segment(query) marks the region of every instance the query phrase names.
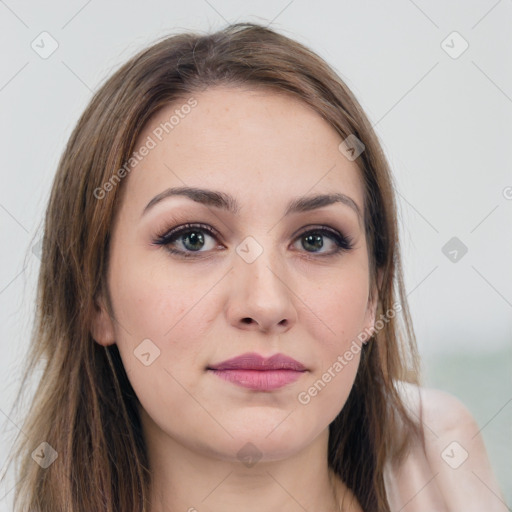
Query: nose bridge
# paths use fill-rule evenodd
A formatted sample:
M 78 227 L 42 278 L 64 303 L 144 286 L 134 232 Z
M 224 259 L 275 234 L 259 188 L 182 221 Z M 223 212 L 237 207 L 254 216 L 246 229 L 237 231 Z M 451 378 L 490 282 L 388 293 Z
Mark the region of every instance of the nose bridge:
M 283 278 L 284 266 L 280 264 L 279 259 L 278 249 L 272 245 L 272 236 L 258 236 L 259 242 L 254 236 L 248 236 L 236 247 L 236 252 L 238 256 L 235 267 L 240 277 L 247 285 L 252 286 L 252 291 L 249 287 L 247 290 L 251 295 L 257 294 L 261 295 L 278 294 L 283 294 Z
M 252 236 L 247 236 L 236 248 L 236 256 L 234 264 L 234 278 L 232 284 L 232 300 L 236 301 L 231 310 L 235 316 L 232 321 L 246 325 L 251 323 L 249 319 L 258 324 L 261 329 L 266 330 L 289 324 L 295 320 L 296 314 L 294 308 L 293 296 L 291 284 L 287 282 L 288 278 L 286 267 L 281 261 L 278 247 L 273 243 L 271 234 L 268 236 L 258 236 L 259 240 Z

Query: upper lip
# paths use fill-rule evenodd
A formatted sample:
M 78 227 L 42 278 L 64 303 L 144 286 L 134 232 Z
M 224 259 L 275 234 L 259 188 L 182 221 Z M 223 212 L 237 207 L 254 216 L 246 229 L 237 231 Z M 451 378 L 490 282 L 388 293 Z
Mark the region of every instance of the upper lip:
M 262 371 L 277 370 L 282 370 L 305 371 L 306 369 L 304 365 L 290 357 L 283 354 L 276 354 L 268 358 L 266 358 L 256 353 L 246 353 L 227 360 L 215 365 L 209 366 L 208 369 L 219 370 L 258 370 Z

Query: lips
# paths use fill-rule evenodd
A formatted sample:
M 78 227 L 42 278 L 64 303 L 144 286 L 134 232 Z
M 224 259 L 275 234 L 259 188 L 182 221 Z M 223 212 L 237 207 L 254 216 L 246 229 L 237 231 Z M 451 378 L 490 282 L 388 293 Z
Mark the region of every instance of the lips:
M 305 371 L 306 369 L 301 363 L 289 357 L 282 354 L 276 354 L 269 358 L 265 358 L 255 353 L 247 353 L 225 361 L 219 364 L 209 367 L 209 369 L 218 370 L 257 370 L 261 371 L 282 370 Z
M 280 388 L 297 380 L 307 371 L 306 367 L 299 362 L 289 357 L 282 354 L 276 354 L 269 358 L 265 358 L 255 353 L 247 353 L 206 368 L 211 372 L 222 379 L 240 386 L 257 391 L 271 391 Z

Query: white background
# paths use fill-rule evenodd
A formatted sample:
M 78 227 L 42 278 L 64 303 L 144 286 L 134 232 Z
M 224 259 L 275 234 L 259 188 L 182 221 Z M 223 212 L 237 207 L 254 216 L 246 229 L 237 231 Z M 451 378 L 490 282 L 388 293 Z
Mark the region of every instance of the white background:
M 425 362 L 425 383 L 455 393 L 471 410 L 480 426 L 506 498 L 512 503 L 511 441 L 512 423 L 512 155 L 510 148 L 512 117 L 512 1 L 451 1 L 307 1 L 301 0 L 235 2 L 222 0 L 156 1 L 49 1 L 44 3 L 8 0 L 0 2 L 0 106 L 1 110 L 0 265 L 0 367 L 3 383 L 0 392 L 0 419 L 3 423 L 0 462 L 2 467 L 10 437 L 22 420 L 10 413 L 30 332 L 33 296 L 39 261 L 30 249 L 40 236 L 40 225 L 57 163 L 70 132 L 98 85 L 133 54 L 161 36 L 183 30 L 212 31 L 236 21 L 272 22 L 271 27 L 309 46 L 332 65 L 356 95 L 376 129 L 395 176 L 399 203 L 406 286 L 419 346 Z M 41 58 L 30 46 L 46 30 L 60 45 L 48 59 Z M 442 247 L 454 236 L 461 240 L 469 251 L 455 263 L 443 254 Z M 456 30 L 470 46 L 455 59 L 442 48 L 448 43 L 455 53 L 462 45 L 451 33 Z M 0 489 L 0 510 L 10 510 L 4 495 L 10 489 Z

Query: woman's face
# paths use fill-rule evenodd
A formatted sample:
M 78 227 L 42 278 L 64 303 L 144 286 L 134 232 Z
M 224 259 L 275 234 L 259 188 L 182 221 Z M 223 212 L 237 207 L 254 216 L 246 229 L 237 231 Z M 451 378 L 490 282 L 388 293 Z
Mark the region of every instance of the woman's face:
M 353 384 L 360 358 L 358 334 L 373 326 L 373 308 L 369 301 L 369 266 L 363 216 L 363 189 L 357 166 L 337 148 L 343 139 L 316 113 L 296 99 L 266 91 L 217 87 L 192 96 L 195 100 L 179 102 L 159 112 L 146 127 L 135 146 L 140 158 L 122 184 L 124 195 L 112 232 L 108 280 L 114 319 L 102 312 L 94 319 L 93 334 L 99 344 L 117 343 L 129 379 L 141 404 L 144 431 L 200 453 L 228 460 L 241 460 L 242 456 L 272 460 L 288 457 L 312 443 L 325 430 L 344 405 Z M 295 365 L 276 356 L 272 361 L 277 365 L 255 370 L 250 356 L 224 367 L 220 363 L 249 353 L 266 359 L 279 353 L 301 364 Z M 315 195 L 342 194 L 342 201 L 307 201 Z M 183 187 L 206 190 L 191 197 L 170 192 Z

